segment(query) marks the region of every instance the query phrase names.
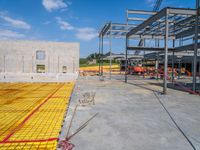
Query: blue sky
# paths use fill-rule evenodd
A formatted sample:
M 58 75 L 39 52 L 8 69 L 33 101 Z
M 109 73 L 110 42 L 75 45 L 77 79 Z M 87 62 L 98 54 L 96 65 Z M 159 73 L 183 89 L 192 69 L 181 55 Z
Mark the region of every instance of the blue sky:
M 30 40 L 58 41 L 67 42 L 80 42 L 80 53 L 81 57 L 85 57 L 90 53 L 98 51 L 98 33 L 101 28 L 105 23 L 110 21 L 118 23 L 125 23 L 125 13 L 127 9 L 148 10 L 152 10 L 155 0 L 0 0 L 0 40 L 19 40 L 23 39 Z M 178 7 L 195 8 L 195 0 L 163 0 L 161 8 L 168 6 L 174 7 Z M 113 40 L 113 48 L 114 52 L 119 53 L 124 51 L 124 40 L 122 39 L 120 40 Z M 105 42 L 105 52 L 108 48 L 108 42 Z

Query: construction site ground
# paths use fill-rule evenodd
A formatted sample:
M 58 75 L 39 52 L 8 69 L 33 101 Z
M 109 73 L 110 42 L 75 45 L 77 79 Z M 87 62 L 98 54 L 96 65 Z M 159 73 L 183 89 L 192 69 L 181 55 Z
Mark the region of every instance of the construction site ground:
M 156 81 L 156 80 L 145 79 L 135 76 L 130 76 L 127 84 L 123 82 L 125 76 L 113 75 L 110 81 L 107 76 L 104 81 L 100 80 L 98 76 L 88 77 L 78 77 L 69 108 L 67 117 L 65 119 L 65 127 L 62 132 L 61 137 L 65 137 L 70 118 L 75 107 L 79 102 L 79 100 L 84 93 L 95 92 L 95 104 L 90 104 L 86 106 L 79 106 L 74 119 L 71 130 L 71 133 L 76 131 L 79 126 L 93 115 L 98 112 L 98 116 L 91 121 L 87 126 L 71 139 L 71 141 L 75 146 L 75 150 L 189 150 L 193 149 L 191 145 L 174 123 L 172 119 L 176 122 L 179 128 L 183 131 L 185 135 L 192 143 L 196 149 L 200 149 L 200 98 L 199 96 L 173 89 L 168 89 L 168 95 L 163 95 L 159 92 L 162 92 L 161 80 Z

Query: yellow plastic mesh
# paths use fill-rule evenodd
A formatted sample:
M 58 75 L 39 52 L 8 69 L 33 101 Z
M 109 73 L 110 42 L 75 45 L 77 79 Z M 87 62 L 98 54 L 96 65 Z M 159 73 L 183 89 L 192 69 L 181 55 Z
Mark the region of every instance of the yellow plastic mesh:
M 0 86 L 0 149 L 56 149 L 57 143 L 57 139 L 61 130 L 62 125 L 65 112 L 68 105 L 70 96 L 74 86 L 74 83 L 22 83 L 1 83 Z

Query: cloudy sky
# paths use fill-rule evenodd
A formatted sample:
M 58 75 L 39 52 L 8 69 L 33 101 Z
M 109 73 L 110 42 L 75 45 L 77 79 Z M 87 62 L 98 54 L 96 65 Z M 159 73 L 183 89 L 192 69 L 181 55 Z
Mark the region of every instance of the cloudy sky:
M 127 9 L 137 9 L 152 10 L 155 0 L 0 0 L 0 40 L 18 40 L 22 39 L 31 40 L 57 41 L 72 42 L 80 42 L 80 49 L 81 57 L 85 57 L 90 53 L 98 51 L 98 33 L 101 28 L 105 23 L 110 21 L 120 23 L 125 23 L 126 19 L 125 18 L 126 14 L 125 13 Z M 168 6 L 174 7 L 178 7 L 195 8 L 195 0 L 163 0 L 162 8 Z M 114 52 L 123 52 L 124 46 L 124 39 L 120 40 L 113 40 L 113 48 Z M 109 46 L 106 45 L 109 42 L 105 42 L 105 49 Z

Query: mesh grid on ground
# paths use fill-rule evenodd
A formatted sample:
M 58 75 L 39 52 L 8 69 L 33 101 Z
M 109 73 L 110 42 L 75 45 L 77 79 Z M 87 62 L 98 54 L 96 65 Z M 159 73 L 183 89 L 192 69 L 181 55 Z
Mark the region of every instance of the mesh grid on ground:
M 69 101 L 74 85 L 74 83 L 17 83 L 1 83 L 0 86 L 0 149 L 56 149 L 58 136 L 62 126 L 63 120 Z

